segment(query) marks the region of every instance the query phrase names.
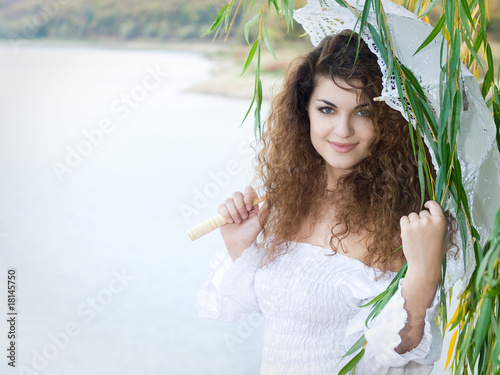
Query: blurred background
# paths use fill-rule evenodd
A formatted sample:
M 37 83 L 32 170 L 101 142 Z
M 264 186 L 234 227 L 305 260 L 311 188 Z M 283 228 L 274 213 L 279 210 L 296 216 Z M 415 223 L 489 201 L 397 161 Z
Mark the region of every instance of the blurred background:
M 242 31 L 247 15 L 237 17 L 228 42 L 201 36 L 211 24 L 224 1 L 56 0 L 0 0 L 0 278 L 5 286 L 9 268 L 16 271 L 16 368 L 9 366 L 4 350 L 0 362 L 0 374 L 100 375 L 163 374 L 258 374 L 262 335 L 262 321 L 254 316 L 237 323 L 227 324 L 198 319 L 195 306 L 196 294 L 210 271 L 209 262 L 224 246 L 217 232 L 191 243 L 186 230 L 213 215 L 225 197 L 253 182 L 253 116 L 240 126 L 253 94 L 253 71 L 239 77 L 248 51 Z M 263 53 L 264 114 L 273 90 L 291 59 L 311 48 L 298 24 L 287 34 L 284 20 L 277 17 L 265 23 L 279 60 Z M 0 306 L 0 348 L 10 346 L 7 302 Z M 500 39 L 500 5 L 490 1 L 490 38 Z M 0 290 L 7 301 L 7 286 Z M 306 2 L 296 1 L 296 9 Z

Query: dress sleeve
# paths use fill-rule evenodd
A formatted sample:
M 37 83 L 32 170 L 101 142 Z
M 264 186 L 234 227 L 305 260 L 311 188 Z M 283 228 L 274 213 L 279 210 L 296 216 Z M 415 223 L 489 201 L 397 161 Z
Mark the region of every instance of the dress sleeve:
M 227 322 L 241 319 L 253 313 L 260 312 L 258 301 L 255 293 L 254 282 L 255 273 L 259 266 L 261 261 L 261 256 L 258 246 L 254 243 L 251 247 L 245 250 L 242 255 L 233 262 L 227 252 L 221 252 L 217 253 L 216 258 L 209 263 L 212 270 L 208 279 L 203 285 L 197 296 L 197 306 L 200 317 L 214 319 Z
M 426 311 L 426 315 L 424 319 L 424 329 L 422 338 L 417 347 L 403 354 L 399 354 L 394 350 L 401 342 L 400 332 L 407 322 L 407 313 L 404 307 L 404 299 L 401 293 L 403 279 L 401 279 L 398 290 L 378 316 L 368 323 L 368 327 L 364 324 L 372 308 L 364 306 L 351 321 L 346 332 L 346 338 L 347 350 L 364 333 L 367 342 L 364 356 L 357 366 L 357 373 L 364 374 L 427 374 L 431 372 L 434 363 L 439 359 L 441 352 L 442 339 L 440 331 L 435 322 L 439 306 L 439 294 L 437 290 L 430 306 Z M 389 284 L 386 278 L 385 282 L 372 282 L 367 285 L 351 285 L 350 289 L 353 293 L 359 307 L 366 303 L 385 290 Z

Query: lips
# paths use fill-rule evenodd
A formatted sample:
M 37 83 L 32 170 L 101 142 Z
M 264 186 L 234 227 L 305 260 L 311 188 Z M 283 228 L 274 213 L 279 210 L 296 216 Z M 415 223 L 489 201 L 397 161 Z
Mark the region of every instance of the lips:
M 340 153 L 345 153 L 349 152 L 354 149 L 357 145 L 357 143 L 346 143 L 334 142 L 328 141 L 328 142 L 334 150 Z

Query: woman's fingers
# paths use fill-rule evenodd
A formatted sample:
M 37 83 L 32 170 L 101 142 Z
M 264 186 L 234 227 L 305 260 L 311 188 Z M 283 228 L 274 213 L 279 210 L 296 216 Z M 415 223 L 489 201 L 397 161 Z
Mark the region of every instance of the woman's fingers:
M 224 203 L 225 204 L 220 205 L 218 209 L 219 214 L 220 214 L 225 217 L 228 223 L 240 223 L 241 221 L 241 217 L 236 205 L 234 196 L 231 198 L 227 198 Z
M 251 186 L 247 186 L 245 190 L 245 194 L 238 191 L 234 193 L 232 197 L 225 200 L 224 204 L 220 205 L 218 210 L 219 214 L 223 215 L 229 223 L 240 223 L 245 220 L 249 217 L 249 212 L 254 208 L 253 203 L 257 196 L 256 192 Z
M 435 201 L 427 201 L 424 205 L 425 208 L 419 213 L 412 212 L 406 216 L 401 217 L 400 221 L 401 233 L 402 237 L 408 236 L 410 232 L 417 236 L 421 236 L 428 235 L 432 233 L 438 233 L 446 230 L 446 221 L 440 205 Z
M 401 228 L 403 228 L 410 223 L 410 221 L 408 217 L 409 216 L 402 216 L 400 220 L 400 224 Z
M 420 219 L 419 215 L 414 212 L 413 212 L 408 215 L 408 217 L 410 222 L 414 222 L 419 220 Z
M 257 193 L 256 192 L 251 186 L 247 186 L 245 190 L 244 201 L 247 211 L 251 211 L 254 205 L 253 203 L 257 197 Z
M 241 217 L 239 210 L 238 210 L 236 201 L 238 200 L 238 193 L 241 195 L 240 200 L 241 202 L 242 200 L 242 196 L 241 192 L 238 192 L 233 194 L 233 197 L 229 198 L 226 199 L 224 203 L 226 209 L 229 214 L 231 221 L 229 222 L 240 223 L 242 218 Z
M 424 209 L 424 210 L 421 211 L 418 216 L 419 216 L 420 219 L 427 218 L 431 218 L 431 215 L 429 211 Z
M 245 206 L 244 197 L 242 193 L 238 191 L 233 194 L 233 200 L 237 213 L 236 212 L 237 217 L 236 222 L 238 223 L 247 218 L 248 218 L 248 211 Z
M 441 264 L 446 251 L 446 219 L 439 204 L 434 201 L 427 201 L 424 206 L 425 208 L 418 214 L 414 212 L 402 217 L 400 221 L 401 225 L 401 236 L 404 254 L 408 264 L 408 272 L 419 278 L 423 284 L 426 283 L 434 285 L 438 283 L 441 276 Z
M 426 208 L 419 213 L 412 212 L 406 216 L 401 217 L 400 223 L 403 225 L 406 224 L 416 222 L 422 219 L 427 218 L 444 218 L 444 214 L 443 214 L 441 206 L 436 201 L 430 200 L 425 203 L 424 206 Z
M 226 220 L 227 222 L 231 224 L 234 223 L 234 222 L 228 209 L 227 208 L 226 204 L 221 204 L 218 208 L 218 213 L 222 215 Z
M 428 200 L 424 205 L 429 211 L 427 212 L 429 212 L 431 216 L 444 216 L 442 209 L 438 202 L 432 200 Z

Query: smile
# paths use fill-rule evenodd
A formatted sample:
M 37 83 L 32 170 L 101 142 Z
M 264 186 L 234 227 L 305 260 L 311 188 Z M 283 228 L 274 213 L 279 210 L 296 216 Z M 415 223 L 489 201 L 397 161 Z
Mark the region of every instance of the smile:
M 334 150 L 340 153 L 345 153 L 349 152 L 354 149 L 357 145 L 357 143 L 344 143 L 334 142 L 328 141 L 328 142 Z

